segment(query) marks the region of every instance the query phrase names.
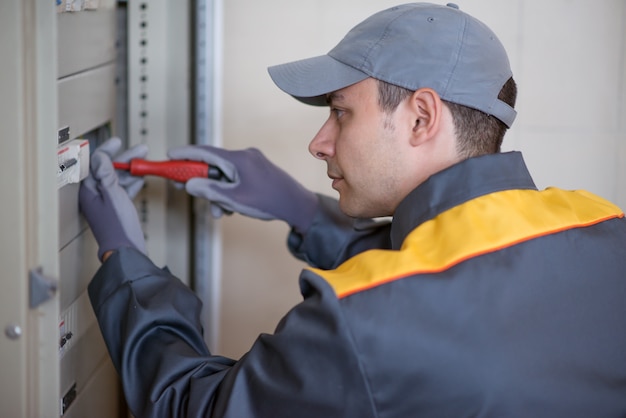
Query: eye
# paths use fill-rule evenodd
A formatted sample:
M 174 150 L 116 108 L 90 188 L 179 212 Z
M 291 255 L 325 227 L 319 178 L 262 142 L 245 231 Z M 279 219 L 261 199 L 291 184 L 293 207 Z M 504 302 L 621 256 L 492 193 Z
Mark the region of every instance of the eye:
M 345 113 L 343 109 L 335 108 L 337 107 L 331 107 L 330 110 L 331 114 L 332 114 L 338 119 Z

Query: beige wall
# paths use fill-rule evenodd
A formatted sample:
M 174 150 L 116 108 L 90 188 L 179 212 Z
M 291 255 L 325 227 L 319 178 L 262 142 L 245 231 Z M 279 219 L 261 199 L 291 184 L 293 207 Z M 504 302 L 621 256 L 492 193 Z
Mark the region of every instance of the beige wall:
M 509 52 L 514 74 L 519 86 L 518 119 L 505 140 L 505 148 L 522 150 L 539 186 L 557 185 L 566 188 L 587 188 L 626 207 L 626 148 L 623 144 L 626 118 L 625 55 L 626 1 L 553 0 L 547 3 L 528 0 L 457 0 L 457 4 L 489 25 L 499 36 Z M 223 145 L 228 148 L 258 147 L 273 161 L 291 173 L 309 188 L 334 196 L 323 165 L 308 154 L 307 145 L 325 118 L 328 111 L 303 105 L 276 89 L 265 70 L 271 65 L 325 53 L 354 25 L 376 11 L 394 5 L 397 1 L 367 0 L 318 0 L 304 1 L 282 0 L 224 0 L 223 113 Z M 272 332 L 279 319 L 299 300 L 298 276 L 302 264 L 292 259 L 285 246 L 287 227 L 279 222 L 264 222 L 235 215 L 222 221 L 224 250 L 222 286 L 222 303 L 218 349 L 221 354 L 237 357 L 247 351 L 260 332 Z

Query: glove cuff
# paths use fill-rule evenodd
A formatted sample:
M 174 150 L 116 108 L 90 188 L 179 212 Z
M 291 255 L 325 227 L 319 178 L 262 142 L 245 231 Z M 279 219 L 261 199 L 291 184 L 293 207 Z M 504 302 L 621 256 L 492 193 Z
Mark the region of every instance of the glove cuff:
M 303 188 L 305 191 L 300 198 L 291 202 L 292 206 L 290 209 L 290 216 L 286 220 L 291 227 L 298 233 L 305 235 L 309 228 L 312 224 L 318 210 L 319 203 L 318 196 L 314 193 Z

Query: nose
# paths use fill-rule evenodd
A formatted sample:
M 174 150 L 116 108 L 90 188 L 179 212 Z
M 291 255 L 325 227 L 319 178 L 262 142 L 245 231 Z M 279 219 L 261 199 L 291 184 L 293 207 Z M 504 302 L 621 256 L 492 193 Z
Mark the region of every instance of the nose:
M 317 159 L 325 160 L 326 158 L 334 156 L 335 150 L 335 141 L 337 133 L 337 129 L 336 124 L 330 116 L 329 118 L 320 129 L 313 139 L 311 141 L 309 145 L 309 152 Z

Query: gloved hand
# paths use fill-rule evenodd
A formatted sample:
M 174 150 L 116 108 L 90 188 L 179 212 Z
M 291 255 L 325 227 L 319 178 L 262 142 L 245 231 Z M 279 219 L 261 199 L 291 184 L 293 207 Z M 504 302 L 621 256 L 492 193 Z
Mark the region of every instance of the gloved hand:
M 168 153 L 169 159 L 184 159 L 202 161 L 219 168 L 225 174 L 225 179 L 219 180 L 204 178 L 193 178 L 185 184 L 186 191 L 193 196 L 202 197 L 210 201 L 213 216 L 219 217 L 224 213 L 236 212 L 251 217 L 266 220 L 276 219 L 285 221 L 299 232 L 304 234 L 308 229 L 316 212 L 318 201 L 316 194 L 306 189 L 292 177 L 269 161 L 258 149 L 250 148 L 245 150 L 233 151 L 206 145 L 186 146 L 171 149 Z
M 127 163 L 132 159 L 138 158 L 145 159 L 148 153 L 148 147 L 144 144 L 140 144 L 130 148 L 121 153 L 120 152 L 122 145 L 121 139 L 117 137 L 112 137 L 99 146 L 98 149 L 106 153 L 112 161 Z M 132 176 L 128 170 L 118 170 L 117 173 L 119 184 L 126 190 L 132 201 L 144 185 L 144 177 Z
M 81 184 L 79 191 L 79 201 L 80 209 L 85 217 L 95 237 L 99 247 L 98 254 L 99 260 L 108 251 L 128 246 L 133 247 L 145 253 L 145 241 L 136 209 L 125 189 L 120 184 L 111 160 L 107 152 L 98 147 L 91 157 L 90 174 Z

